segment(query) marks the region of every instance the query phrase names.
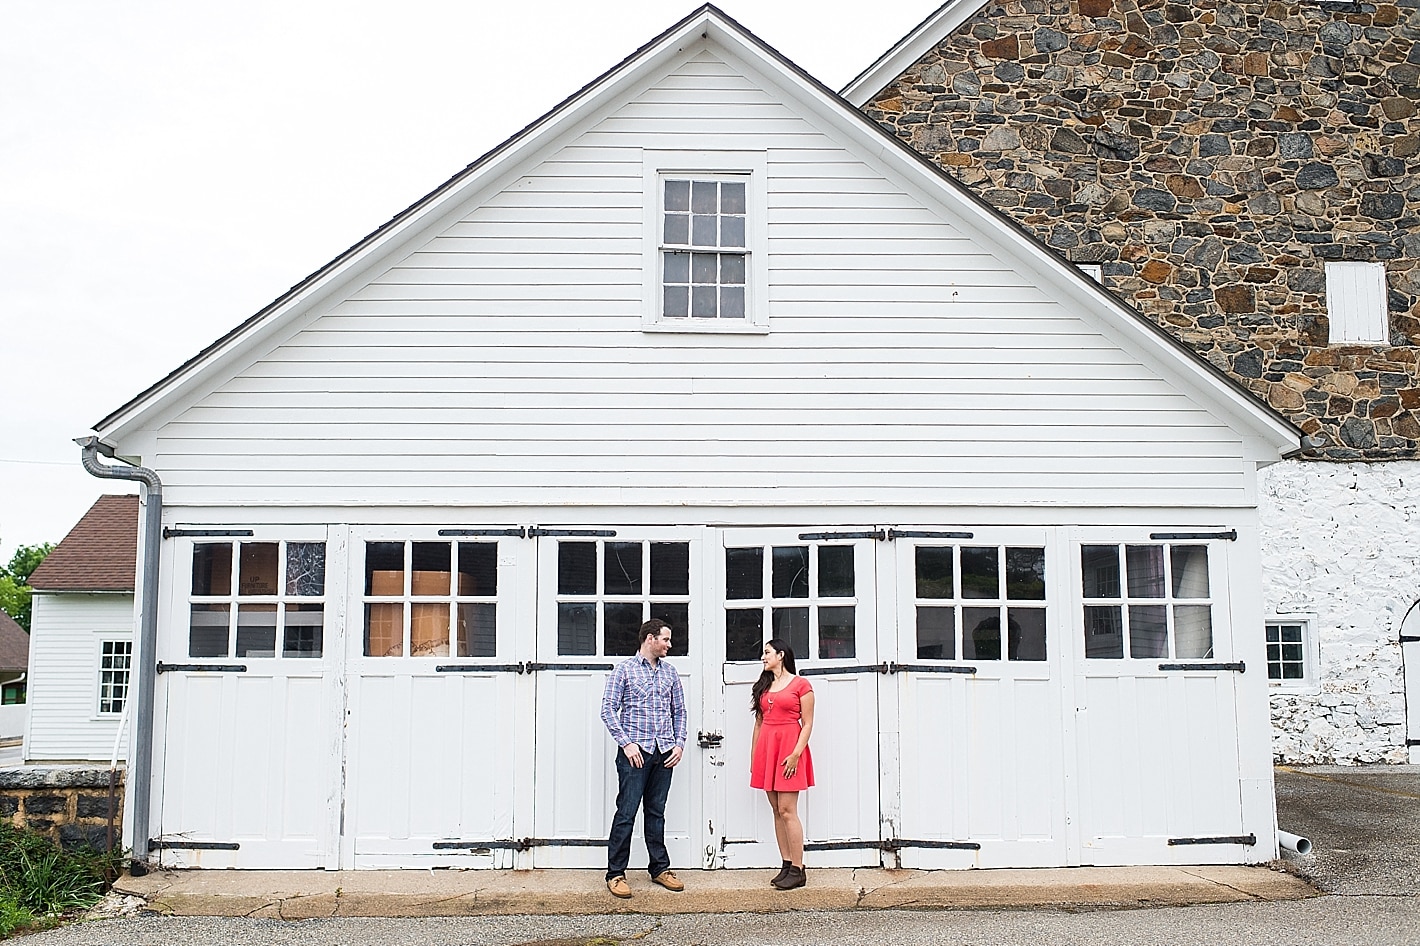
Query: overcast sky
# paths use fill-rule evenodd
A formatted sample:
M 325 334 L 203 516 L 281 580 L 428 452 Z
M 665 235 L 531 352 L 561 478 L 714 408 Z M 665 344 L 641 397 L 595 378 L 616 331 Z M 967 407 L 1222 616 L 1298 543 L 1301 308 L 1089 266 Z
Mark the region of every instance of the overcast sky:
M 21 544 L 60 540 L 100 493 L 129 491 L 125 484 L 84 474 L 72 439 L 401 210 L 695 8 L 692 2 L 420 0 L 0 0 L 0 378 L 0 564 Z M 725 0 L 721 8 L 831 88 L 840 88 L 937 7 L 939 0 L 913 0 L 871 9 L 837 0 Z

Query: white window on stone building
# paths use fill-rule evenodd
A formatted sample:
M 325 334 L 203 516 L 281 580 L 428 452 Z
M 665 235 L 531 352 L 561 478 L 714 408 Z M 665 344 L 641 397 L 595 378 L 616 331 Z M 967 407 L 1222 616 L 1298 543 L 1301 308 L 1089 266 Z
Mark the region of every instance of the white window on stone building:
M 1316 685 L 1316 665 L 1315 640 L 1313 632 L 1314 620 L 1311 616 L 1292 615 L 1273 618 L 1266 622 L 1267 677 L 1270 686 L 1286 689 L 1313 689 Z
M 1098 283 L 1103 284 L 1102 264 L 1081 263 L 1077 265 L 1080 271 L 1093 280 Z
M 129 684 L 132 653 L 132 640 L 111 640 L 101 642 L 98 712 L 102 714 L 121 714 L 126 702 Z
M 1389 343 L 1389 327 L 1386 282 L 1384 264 L 1377 262 L 1336 261 L 1325 263 L 1328 317 L 1330 329 L 1329 339 L 1332 344 L 1385 345 Z

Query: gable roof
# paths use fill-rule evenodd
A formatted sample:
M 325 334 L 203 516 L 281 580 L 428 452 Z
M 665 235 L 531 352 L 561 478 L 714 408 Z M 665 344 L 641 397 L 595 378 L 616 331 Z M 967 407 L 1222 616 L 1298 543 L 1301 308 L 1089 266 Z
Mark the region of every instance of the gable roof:
M 1201 402 L 1245 437 L 1249 458 L 1266 462 L 1297 448 L 1302 433 L 1280 415 L 1154 323 L 1102 288 L 1020 225 L 878 125 L 845 100 L 712 5 L 707 3 L 424 197 L 152 387 L 96 424 L 94 430 L 113 448 L 128 433 L 160 421 L 162 412 L 182 406 L 185 396 L 253 352 L 365 275 L 390 262 L 468 203 L 495 191 L 603 108 L 618 103 L 681 58 L 689 48 L 707 43 L 763 77 L 805 112 L 891 170 L 905 188 L 966 231 L 999 249 L 1017 268 L 1054 293 L 1096 313 L 1149 360 L 1153 368 L 1190 391 Z M 935 14 L 937 26 L 943 13 L 963 4 L 950 3 Z
M 35 591 L 54 592 L 96 591 L 113 592 L 133 592 L 135 588 L 138 539 L 139 500 L 137 495 L 105 495 L 100 497 L 32 574 L 29 583 Z
M 874 62 L 844 87 L 840 94 L 854 106 L 860 108 L 980 9 L 986 5 L 986 0 L 949 0 L 922 21 Z
M 28 659 L 30 636 L 24 629 L 6 613 L 0 610 L 0 672 L 26 671 L 28 667 Z

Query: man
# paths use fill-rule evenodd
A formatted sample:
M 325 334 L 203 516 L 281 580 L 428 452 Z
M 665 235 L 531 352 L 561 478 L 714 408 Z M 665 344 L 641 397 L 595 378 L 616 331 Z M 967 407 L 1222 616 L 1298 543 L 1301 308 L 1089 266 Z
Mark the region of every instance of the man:
M 680 762 L 687 734 L 687 717 L 683 688 L 676 669 L 664 660 L 672 646 L 672 629 L 659 618 L 641 624 L 638 653 L 617 664 L 606 684 L 600 716 L 619 748 L 616 757 L 619 787 L 616 808 L 608 842 L 607 888 L 619 899 L 633 896 L 625 877 L 637 809 L 644 805 L 644 832 L 652 881 L 669 890 L 680 892 L 685 886 L 672 871 L 664 839 L 664 812 L 674 767 Z

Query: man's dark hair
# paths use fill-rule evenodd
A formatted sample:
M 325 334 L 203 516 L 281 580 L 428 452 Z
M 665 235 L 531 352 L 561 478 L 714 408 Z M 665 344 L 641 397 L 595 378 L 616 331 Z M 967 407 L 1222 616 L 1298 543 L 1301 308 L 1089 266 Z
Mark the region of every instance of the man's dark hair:
M 670 626 L 665 621 L 658 618 L 653 618 L 641 624 L 638 638 L 639 644 L 644 644 L 647 639 L 651 637 L 657 637 L 662 628 L 667 628 Z

